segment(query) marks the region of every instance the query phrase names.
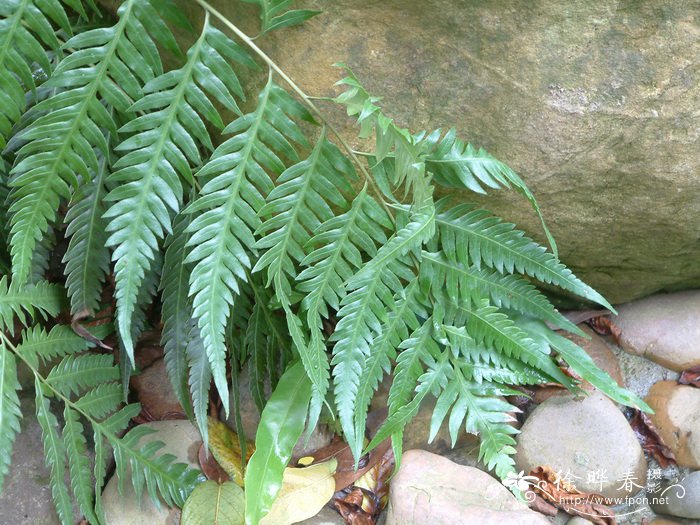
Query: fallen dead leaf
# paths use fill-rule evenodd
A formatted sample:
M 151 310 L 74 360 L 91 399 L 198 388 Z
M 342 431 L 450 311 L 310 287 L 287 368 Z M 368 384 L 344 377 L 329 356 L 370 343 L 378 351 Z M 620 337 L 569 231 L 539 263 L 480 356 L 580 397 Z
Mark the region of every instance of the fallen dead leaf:
M 700 365 L 698 365 L 685 370 L 684 370 L 678 380 L 679 384 L 687 385 L 695 387 L 700 389 Z
M 287 525 L 303 521 L 316 515 L 333 496 L 335 484 L 334 475 L 337 464 L 335 458 L 330 460 L 303 468 L 293 468 L 289 467 L 284 470 L 282 486 L 268 514 L 260 521 L 260 525 Z
M 244 463 L 241 456 L 241 446 L 239 440 L 238 435 L 232 431 L 223 423 L 209 416 L 208 422 L 209 432 L 209 449 L 222 469 L 226 472 L 235 483 L 242 487 L 244 486 Z M 246 443 L 246 464 L 250 457 L 253 453 L 255 448 L 252 443 Z
M 569 514 L 582 517 L 597 525 L 616 525 L 615 515 L 613 511 L 605 505 L 605 498 L 601 495 L 593 493 L 586 493 L 578 490 L 570 483 L 562 478 L 551 468 L 547 466 L 538 466 L 528 474 L 535 477 L 539 480 L 537 484 L 532 484 L 532 491 L 546 501 L 563 510 Z
M 198 458 L 201 469 L 203 473 L 207 478 L 207 479 L 215 481 L 219 483 L 223 483 L 230 480 L 230 476 L 220 466 L 213 454 L 208 453 L 208 451 L 203 442 L 199 449 Z
M 674 454 L 670 448 L 666 445 L 648 415 L 637 409 L 634 409 L 634 414 L 630 422 L 630 424 L 636 435 L 644 451 L 655 459 L 663 469 L 672 464 L 676 464 L 676 459 Z
M 384 454 L 391 446 L 390 438 L 383 442 L 370 453 L 360 458 L 359 467 L 357 471 L 354 470 L 354 459 L 348 444 L 337 437 L 327 446 L 301 458 L 297 462 L 298 465 L 316 464 L 331 459 L 336 459 L 338 464 L 335 476 L 336 483 L 335 492 L 338 492 L 351 485 L 379 462 Z M 311 462 L 308 458 L 312 458 Z
M 621 342 L 622 330 L 612 321 L 608 315 L 601 315 L 588 319 L 586 322 L 594 331 L 601 335 L 610 335 L 618 346 L 622 346 Z

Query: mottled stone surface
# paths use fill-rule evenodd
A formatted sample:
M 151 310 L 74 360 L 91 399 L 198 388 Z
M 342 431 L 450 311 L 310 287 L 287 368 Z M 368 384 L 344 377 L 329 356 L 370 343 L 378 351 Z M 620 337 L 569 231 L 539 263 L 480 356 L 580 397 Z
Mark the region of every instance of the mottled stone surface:
M 542 515 L 530 510 L 496 480 L 484 472 L 472 467 L 458 465 L 442 457 L 423 450 L 411 450 L 404 454 L 400 470 L 391 481 L 390 506 L 385 525 L 548 525 L 548 520 Z
M 647 464 L 642 450 L 633 432 L 624 416 L 611 400 L 597 392 L 583 399 L 575 399 L 570 395 L 554 396 L 537 407 L 525 422 L 518 437 L 516 461 L 518 470 L 528 472 L 537 466 L 548 465 L 563 475 L 570 474 L 570 481 L 581 491 L 599 493 L 607 497 L 630 495 L 622 484 L 626 475 L 638 485 L 645 486 Z
M 686 291 L 670 294 L 659 294 L 623 305 L 618 310 L 619 315 L 613 319 L 622 332 L 622 344 L 625 351 L 643 356 L 671 370 L 680 371 L 700 364 L 700 291 Z
M 30 523 L 34 525 L 59 525 L 60 521 L 54 509 L 49 483 L 50 473 L 44 462 L 41 428 L 35 416 L 35 406 L 33 398 L 22 397 L 21 402 L 22 411 L 25 416 L 21 423 L 21 433 L 17 436 L 13 449 L 11 469 L 4 481 L 3 491 L 0 495 L 0 523 L 15 524 Z
M 298 0 L 297 6 L 322 9 L 324 13 L 301 26 L 277 31 L 256 41 L 309 94 L 319 96 L 335 95 L 334 83 L 342 75 L 332 64 L 345 61 L 374 94 L 382 96 L 387 113 L 413 130 L 456 127 L 463 138 L 482 146 L 517 170 L 535 193 L 559 243 L 561 259 L 616 304 L 666 288 L 700 285 L 700 245 L 697 241 L 700 210 L 700 114 L 700 66 L 700 2 L 696 0 L 644 0 L 635 2 L 571 0 L 566 2 L 539 0 L 524 5 L 517 1 L 483 2 L 476 0 L 382 0 Z M 489 203 L 494 209 L 541 238 L 538 222 L 524 200 L 504 194 Z M 222 0 L 211 3 L 252 35 L 258 32 L 257 13 L 252 6 Z M 352 140 L 356 131 L 340 109 L 321 102 L 334 124 Z M 202 16 L 195 3 L 182 0 L 195 24 Z
M 654 385 L 647 396 L 646 401 L 655 412 L 651 417 L 653 422 L 664 441 L 674 452 L 679 465 L 697 469 L 700 468 L 700 389 L 684 385 L 679 385 L 672 381 L 663 381 Z
M 700 471 L 696 471 L 687 476 L 676 485 L 671 487 L 664 494 L 665 498 L 661 500 L 661 504 L 652 506 L 656 512 L 663 514 L 668 514 L 677 517 L 700 520 Z

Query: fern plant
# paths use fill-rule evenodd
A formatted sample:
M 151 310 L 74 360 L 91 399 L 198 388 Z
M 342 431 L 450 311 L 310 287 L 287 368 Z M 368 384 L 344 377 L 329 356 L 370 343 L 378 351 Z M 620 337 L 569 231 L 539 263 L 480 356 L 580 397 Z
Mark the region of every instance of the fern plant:
M 240 29 L 204 0 L 195 0 L 204 17 L 194 29 L 175 4 L 161 0 L 123 0 L 114 19 L 101 14 L 93 0 L 0 0 L 0 211 L 10 225 L 0 231 L 0 483 L 10 471 L 9 459 L 21 418 L 16 367 L 21 362 L 32 371 L 53 496 L 61 521 L 70 522 L 72 501 L 62 476 L 68 468 L 74 500 L 91 523 L 102 522 L 100 497 L 109 449 L 115 453 L 117 477 L 126 479 L 129 465 L 137 495 L 146 486 L 151 496 L 181 506 L 199 475 L 139 442 L 145 427 L 125 431 L 140 407 L 123 403 L 142 331 L 154 321 L 152 304 L 159 307 L 166 366 L 175 394 L 206 440 L 209 397 L 218 395 L 226 411 L 237 407 L 239 368 L 250 367 L 253 397 L 263 413 L 257 446 L 246 473 L 248 523 L 254 523 L 268 510 L 297 437 L 317 425 L 324 406 L 337 421 L 356 458 L 390 436 L 400 458 L 402 431 L 428 395 L 437 397 L 431 427 L 431 440 L 445 420 L 453 441 L 464 431 L 481 435 L 480 458 L 502 478 L 512 471 L 516 429 L 508 424 L 513 407 L 504 400 L 515 386 L 555 381 L 575 391 L 577 383 L 561 371 L 561 363 L 620 403 L 646 407 L 597 368 L 583 350 L 548 327 L 579 333 L 535 285 L 544 282 L 611 309 L 606 300 L 560 263 L 553 239 L 542 221 L 551 252 L 486 210 L 433 197 L 439 187 L 476 192 L 514 188 L 542 215 L 533 195 L 515 172 L 483 150 L 461 141 L 454 130 L 414 133 L 395 124 L 347 67 L 336 99 L 359 124 L 359 138 L 375 140 L 374 152 L 354 151 L 330 124 L 316 104 Z M 62 311 L 76 324 L 115 301 L 116 358 L 95 345 L 105 333 L 75 333 L 57 320 Z M 291 0 L 243 0 L 260 6 L 262 34 L 308 20 L 318 12 L 294 9 Z M 388 419 L 365 447 L 367 410 L 384 376 L 391 376 Z M 183 54 L 170 29 L 174 23 L 194 33 L 194 42 Z M 86 428 L 93 433 L 95 466 L 86 458 Z M 268 76 L 258 93 L 246 92 L 255 74 Z M 165 70 L 162 52 L 176 65 Z M 265 384 L 274 387 L 269 404 Z M 289 425 L 279 428 L 281 414 Z

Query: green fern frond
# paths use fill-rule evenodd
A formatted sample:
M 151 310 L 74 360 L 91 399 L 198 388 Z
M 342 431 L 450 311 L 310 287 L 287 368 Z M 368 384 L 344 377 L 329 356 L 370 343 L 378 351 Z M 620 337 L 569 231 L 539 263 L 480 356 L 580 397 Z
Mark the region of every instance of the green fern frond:
M 57 419 L 50 408 L 49 401 L 42 392 L 43 387 L 37 376 L 35 382 L 36 404 L 36 416 L 42 430 L 42 439 L 44 447 L 44 453 L 46 464 L 50 471 L 50 483 L 53 501 L 59 518 L 62 524 L 68 524 L 72 522 L 73 510 L 71 498 L 64 478 L 66 467 L 66 453 L 63 441 L 59 436 Z
M 581 281 L 551 253 L 515 228 L 513 224 L 507 223 L 483 210 L 474 209 L 467 205 L 459 205 L 437 215 L 436 221 L 440 235 L 440 242 L 443 252 L 449 259 L 457 261 L 466 267 L 473 266 L 478 270 L 483 264 L 500 272 L 517 272 L 531 276 L 545 283 L 553 284 L 612 310 L 612 306 L 597 292 Z
M 452 306 L 464 311 L 467 318 L 467 331 L 477 344 L 483 344 L 510 357 L 515 357 L 554 380 L 569 388 L 574 386 L 570 378 L 563 373 L 551 358 L 549 345 L 543 344 L 538 344 L 531 338 L 508 317 L 493 306 L 489 304 L 488 300 L 484 299 L 474 306 L 464 303 Z
M 305 21 L 321 13 L 321 11 L 306 9 L 289 9 L 294 0 L 242 0 L 248 3 L 253 3 L 259 6 L 260 10 L 261 28 L 259 36 L 274 30 L 282 28 L 301 24 Z
M 56 316 L 60 311 L 63 301 L 63 297 L 59 286 L 45 282 L 40 282 L 19 287 L 13 284 L 8 286 L 8 277 L 3 275 L 0 279 L 0 330 L 6 330 L 14 334 L 14 317 L 17 316 L 24 323 L 27 318 L 34 320 L 39 316 L 45 318 L 49 316 Z
M 0 150 L 5 148 L 13 127 L 20 119 L 26 108 L 25 92 L 36 89 L 35 73 L 33 69 L 38 66 L 46 76 L 51 75 L 52 66 L 48 51 L 58 52 L 61 45 L 56 33 L 56 27 L 69 36 L 72 34 L 72 26 L 62 5 L 58 0 L 1 0 L 0 6 L 0 72 Z M 79 0 L 74 0 L 75 7 L 83 8 Z
M 38 365 L 40 361 L 47 363 L 55 358 L 84 351 L 90 346 L 87 340 L 77 335 L 70 326 L 62 325 L 56 325 L 47 333 L 40 325 L 33 325 L 23 332 L 21 342 L 17 345 L 16 350 L 22 357 L 34 366 Z
M 189 297 L 189 282 L 191 271 L 190 266 L 184 262 L 186 255 L 186 245 L 191 235 L 187 230 L 193 215 L 180 213 L 174 220 L 172 233 L 166 240 L 166 250 L 160 287 L 161 294 L 163 326 L 161 340 L 164 350 L 164 359 L 169 379 L 178 401 L 188 414 L 192 416 L 190 399 L 188 393 L 187 349 L 191 341 L 191 330 L 193 323 L 192 303 Z
M 167 505 L 181 507 L 194 487 L 195 483 L 199 481 L 201 474 L 198 470 L 190 469 L 185 463 L 175 463 L 175 457 L 171 454 L 156 455 L 157 451 L 163 447 L 163 443 L 158 441 L 152 441 L 142 446 L 139 442 L 141 438 L 155 431 L 141 424 L 133 429 L 120 439 L 110 439 L 110 443 L 114 449 L 116 462 L 116 471 L 120 479 L 126 479 L 126 470 L 127 464 L 131 467 L 132 473 L 131 479 L 137 501 L 139 501 L 145 487 L 153 501 L 158 501 L 159 495 Z
M 67 224 L 65 235 L 71 239 L 62 261 L 65 265 L 66 287 L 71 303 L 71 311 L 74 315 L 81 312 L 96 312 L 99 308 L 102 286 L 109 271 L 110 256 L 107 244 L 106 222 L 103 218 L 106 208 L 104 201 L 107 192 L 105 183 L 109 173 L 109 165 L 107 158 L 98 154 L 99 161 L 98 169 L 93 178 L 83 183 L 73 196 L 71 205 L 63 221 Z
M 70 354 L 51 370 L 46 379 L 47 384 L 57 391 L 64 395 L 77 394 L 86 389 L 95 387 L 102 383 L 120 380 L 119 368 L 114 366 L 112 356 L 108 354 L 84 354 L 78 355 Z
M 324 128 L 309 157 L 289 168 L 277 178 L 277 185 L 269 194 L 265 205 L 258 214 L 267 218 L 257 231 L 262 237 L 257 243 L 257 248 L 266 249 L 254 267 L 253 272 L 267 270 L 267 286 L 273 285 L 281 304 L 291 304 L 292 282 L 297 276 L 295 265 L 306 257 L 305 248 L 317 228 L 334 216 L 331 205 L 346 210 L 348 203 L 342 194 L 351 192 L 351 185 L 357 178 L 353 167 L 334 145 L 327 140 Z
M 383 246 L 388 241 L 384 230 L 392 227 L 391 221 L 379 204 L 368 195 L 365 186 L 353 201 L 350 210 L 323 223 L 308 244 L 317 247 L 300 262 L 307 267 L 297 277 L 298 282 L 297 289 L 306 294 L 302 302 L 302 310 L 306 310 L 306 323 L 311 333 L 307 349 L 301 356 L 311 356 L 303 363 L 314 380 L 314 392 L 309 427 L 313 427 L 320 412 L 321 402 L 325 397 L 329 382 L 325 337 L 323 333 L 323 319 L 328 317 L 328 306 L 336 310 L 340 309 L 340 302 L 346 294 L 345 284 L 363 265 L 363 254 L 373 257 L 377 255 L 377 245 Z
M 78 177 L 87 180 L 100 169 L 95 150 L 109 156 L 109 146 L 100 127 L 115 137 L 117 132 L 114 118 L 103 104 L 107 103 L 123 114 L 128 112 L 130 104 L 141 95 L 141 83 L 161 72 L 162 67 L 148 30 L 163 38 L 166 43 L 170 41 L 160 30 L 166 27 L 149 2 L 128 0 L 119 7 L 119 21 L 114 27 L 95 29 L 78 34 L 65 43 L 65 47 L 74 51 L 60 62 L 45 87 L 58 88 L 58 93 L 38 103 L 31 112 L 38 117 L 20 133 L 20 138 L 28 142 L 18 150 L 16 163 L 12 170 L 12 211 L 11 251 L 13 263 L 13 279 L 19 284 L 26 282 L 36 241 L 41 239 L 49 224 L 55 220 L 59 202 L 69 198 L 70 187 L 78 187 Z
M 367 413 L 368 406 L 384 375 L 390 373 L 392 364 L 397 355 L 397 349 L 402 342 L 408 339 L 409 335 L 420 326 L 418 315 L 424 318 L 428 316 L 418 299 L 420 292 L 418 281 L 412 281 L 406 288 L 402 296 L 394 298 L 396 307 L 388 314 L 387 322 L 381 329 L 379 336 L 373 342 L 371 352 L 363 364 L 357 392 L 354 403 L 354 436 L 365 436 Z
M 515 407 L 496 396 L 509 394 L 512 389 L 504 389 L 497 386 L 490 387 L 484 383 L 476 383 L 468 380 L 463 373 L 461 367 L 455 365 L 447 386 L 438 398 L 431 422 L 430 442 L 434 438 L 448 411 L 450 411 L 448 425 L 453 447 L 463 422 L 467 432 L 478 435 L 480 439 L 479 459 L 483 461 L 489 470 L 495 469 L 496 475 L 503 479 L 514 469 L 515 440 L 512 436 L 519 431 L 511 425 L 511 412 L 516 411 Z
M 190 279 L 190 293 L 193 297 L 194 313 L 209 360 L 216 385 L 226 407 L 228 407 L 228 388 L 225 376 L 225 329 L 234 298 L 240 291 L 240 282 L 247 281 L 247 271 L 252 266 L 251 255 L 255 253 L 255 242 L 254 232 L 261 224 L 258 214 L 265 202 L 265 197 L 274 186 L 268 173 L 279 174 L 285 169 L 280 156 L 296 160 L 297 154 L 289 141 L 305 143 L 304 136 L 292 118 L 309 115 L 285 92 L 270 80 L 260 94 L 256 110 L 237 119 L 223 131 L 236 134 L 219 146 L 205 166 L 196 174 L 204 183 L 199 197 L 185 210 L 196 215 L 188 229 L 192 234 L 188 242 L 189 252 L 185 262 L 194 264 Z
M 94 419 L 101 419 L 113 412 L 123 399 L 121 386 L 117 383 L 103 383 L 81 395 L 75 402 L 76 408 L 90 417 Z
M 562 329 L 581 335 L 580 329 L 557 311 L 540 291 L 526 280 L 514 275 L 502 274 L 497 271 L 464 266 L 455 260 L 448 259 L 443 252 L 423 252 L 421 259 L 421 280 L 426 290 L 434 289 L 440 291 L 444 290 L 453 302 L 467 301 L 476 302 L 488 296 L 495 306 L 515 310 L 519 312 L 534 316 Z
M 14 355 L 3 344 L 0 348 L 0 494 L 2 490 L 4 479 L 10 470 L 10 465 L 15 437 L 20 431 L 20 419 L 22 415 L 17 391 L 21 389 L 17 376 L 16 361 Z
M 435 131 L 426 138 L 426 142 L 430 151 L 425 160 L 426 168 L 433 176 L 436 183 L 451 188 L 465 188 L 480 194 L 486 194 L 482 186 L 497 189 L 513 187 L 529 201 L 540 221 L 554 256 L 558 258 L 558 253 L 556 243 L 547 226 L 536 199 L 524 182 L 512 169 L 502 162 L 496 159 L 481 148 L 476 148 L 459 140 L 456 135 L 456 130 L 451 129 L 439 140 L 440 130 Z
M 193 321 L 189 326 L 189 340 L 186 350 L 189 367 L 189 372 L 188 383 L 191 396 L 194 416 L 204 440 L 208 442 L 208 422 L 209 396 L 212 374 L 206 349 L 200 336 L 198 327 Z
M 133 363 L 133 343 L 129 337 L 131 320 L 137 300 L 138 290 L 155 252 L 159 250 L 158 242 L 171 230 L 171 214 L 179 211 L 184 196 L 180 177 L 193 183 L 191 166 L 200 166 L 201 160 L 197 143 L 213 150 L 211 139 L 200 114 L 215 126 L 223 127 L 222 119 L 210 99 L 215 99 L 230 111 L 239 112 L 234 96 L 244 98 L 237 76 L 226 59 L 256 65 L 233 41 L 210 25 L 207 15 L 200 37 L 188 52 L 186 64 L 180 69 L 168 72 L 148 81 L 143 89 L 144 95 L 129 108 L 129 112 L 146 112 L 121 128 L 120 133 L 136 133 L 118 146 L 117 150 L 127 153 L 113 166 L 117 170 L 109 180 L 120 183 L 106 198 L 113 203 L 105 217 L 112 219 L 107 229 L 112 232 L 107 244 L 116 248 L 114 254 L 116 279 L 117 317 L 127 353 Z
M 93 523 L 99 523 L 93 509 L 93 492 L 90 461 L 87 455 L 87 444 L 84 434 L 84 428 L 80 422 L 78 413 L 66 406 L 64 410 L 64 417 L 63 440 L 68 459 L 72 490 L 81 511 L 85 517 Z

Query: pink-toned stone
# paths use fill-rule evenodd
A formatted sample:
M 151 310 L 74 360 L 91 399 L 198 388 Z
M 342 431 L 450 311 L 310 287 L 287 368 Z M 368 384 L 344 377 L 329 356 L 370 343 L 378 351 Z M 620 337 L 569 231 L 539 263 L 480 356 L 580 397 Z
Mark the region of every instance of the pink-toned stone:
M 518 501 L 508 489 L 488 474 L 476 468 L 459 465 L 443 457 L 421 450 L 410 450 L 404 454 L 401 467 L 391 484 L 390 503 L 386 525 L 548 525 L 549 521 L 542 515 L 529 509 L 524 503 Z

